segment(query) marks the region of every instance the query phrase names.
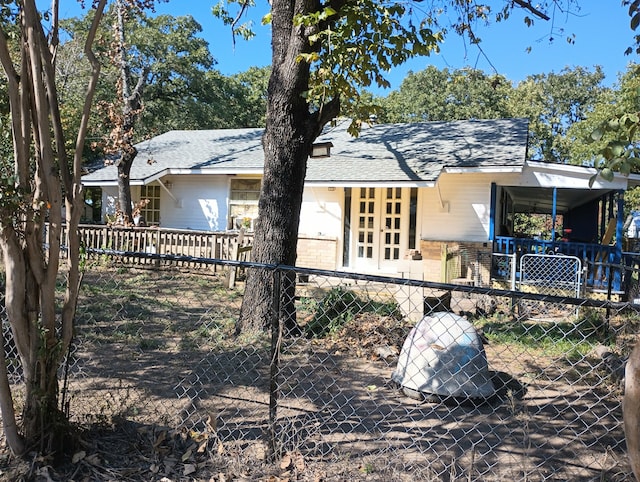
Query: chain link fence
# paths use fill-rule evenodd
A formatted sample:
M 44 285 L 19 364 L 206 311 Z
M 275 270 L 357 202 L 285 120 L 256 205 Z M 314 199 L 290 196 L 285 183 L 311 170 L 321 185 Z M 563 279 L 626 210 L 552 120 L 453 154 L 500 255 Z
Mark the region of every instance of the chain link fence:
M 106 255 L 87 264 L 77 316 L 77 337 L 60 373 L 71 419 L 88 428 L 92 438 L 82 462 L 93 480 L 168 480 L 451 481 L 625 481 L 633 478 L 626 459 L 621 410 L 623 365 L 635 339 L 640 318 L 637 305 L 562 296 L 323 271 L 197 259 L 198 263 L 212 268 L 190 272 L 183 268 L 127 266 Z M 243 279 L 257 268 L 279 292 L 273 298 L 294 306 L 301 337 L 284 332 L 276 315 L 262 331 L 235 333 L 243 298 Z M 5 315 L 2 311 L 5 346 L 11 378 L 16 384 L 22 376 Z M 491 390 L 480 394 L 465 389 L 476 384 L 479 375 Z M 235 288 L 228 289 L 228 271 L 237 271 Z M 294 291 L 286 288 L 294 274 L 297 281 Z

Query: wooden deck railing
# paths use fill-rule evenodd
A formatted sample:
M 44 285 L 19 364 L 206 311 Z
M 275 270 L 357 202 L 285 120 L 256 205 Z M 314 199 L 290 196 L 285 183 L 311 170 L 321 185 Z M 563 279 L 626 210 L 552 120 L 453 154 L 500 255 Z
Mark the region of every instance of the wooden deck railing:
M 252 245 L 253 236 L 247 233 L 233 232 L 211 232 L 148 227 L 135 227 L 131 228 L 100 225 L 80 225 L 79 229 L 82 243 L 87 250 L 96 249 L 104 249 L 124 252 L 147 253 L 184 256 L 195 258 L 212 258 L 226 260 L 233 260 L 239 252 L 250 254 L 249 250 L 237 250 L 238 246 L 244 248 Z M 125 261 L 140 264 L 157 264 L 158 260 L 130 256 Z M 178 262 L 178 265 L 194 267 L 199 267 L 202 263 L 187 260 Z M 66 227 L 62 234 L 62 239 L 66 239 Z

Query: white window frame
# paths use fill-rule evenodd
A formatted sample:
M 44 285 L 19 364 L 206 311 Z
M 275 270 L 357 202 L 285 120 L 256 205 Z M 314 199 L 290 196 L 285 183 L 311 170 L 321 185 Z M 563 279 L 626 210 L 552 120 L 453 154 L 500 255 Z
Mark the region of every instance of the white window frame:
M 230 179 L 229 190 L 229 223 L 228 225 L 230 229 L 244 229 L 248 231 L 253 231 L 255 219 L 258 217 L 258 205 L 262 180 L 261 178 L 251 177 L 235 177 Z

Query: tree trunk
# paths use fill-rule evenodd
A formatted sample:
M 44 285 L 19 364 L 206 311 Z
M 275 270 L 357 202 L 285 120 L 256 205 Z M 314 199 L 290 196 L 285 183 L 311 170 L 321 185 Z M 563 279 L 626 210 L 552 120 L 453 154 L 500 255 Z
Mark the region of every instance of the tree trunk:
M 127 53 L 125 25 L 125 18 L 128 8 L 125 1 L 118 0 L 116 6 L 118 28 L 115 32 L 119 55 L 116 61 L 120 71 L 120 80 L 119 87 L 122 100 L 122 115 L 114 129 L 120 153 L 120 158 L 117 164 L 118 170 L 119 209 L 123 217 L 122 224 L 128 226 L 133 225 L 133 210 L 130 183 L 130 171 L 137 154 L 137 150 L 134 146 L 134 130 L 137 117 L 141 109 L 141 101 L 149 69 L 144 66 L 136 84 L 132 89 L 132 79 L 130 63 Z
M 294 266 L 296 262 L 299 223 L 307 161 L 313 142 L 319 134 L 324 123 L 337 114 L 338 102 L 334 102 L 321 114 L 312 111 L 303 94 L 309 89 L 310 65 L 300 60 L 298 55 L 312 51 L 308 38 L 313 33 L 312 29 L 294 25 L 294 15 L 312 13 L 318 6 L 317 2 L 306 0 L 273 0 L 272 5 L 272 69 L 269 81 L 266 126 L 262 141 L 265 160 L 262 185 L 251 260 L 258 263 Z M 236 328 L 237 332 L 264 329 L 269 326 L 269 313 L 272 297 L 272 288 L 269 275 L 261 270 L 249 270 L 241 313 Z M 283 278 L 280 316 L 290 334 L 300 332 L 295 319 L 295 273 L 287 272 Z
M 119 215 L 123 217 L 116 222 L 125 226 L 130 226 L 133 222 L 133 212 L 131 191 L 130 184 L 130 171 L 133 159 L 126 155 L 124 151 L 123 152 L 117 166 L 118 172 L 118 209 Z
M 637 343 L 628 359 L 625 371 L 625 387 L 623 401 L 623 415 L 624 429 L 628 455 L 632 470 L 637 480 L 640 480 L 640 343 Z
M 0 204 L 0 241 L 6 273 L 5 300 L 6 312 L 23 371 L 24 387 L 21 427 L 18 427 L 4 353 L 0 357 L 0 408 L 7 442 L 12 452 L 21 454 L 28 449 L 36 449 L 43 453 L 67 454 L 64 443 L 71 432 L 58 403 L 58 370 L 72 340 L 74 319 L 81 278 L 80 269 L 78 224 L 83 208 L 82 180 L 82 147 L 85 141 L 90 108 L 99 72 L 99 64 L 90 50 L 107 0 L 100 0 L 95 6 L 95 16 L 84 48 L 93 66 L 80 128 L 77 134 L 73 164 L 68 161 L 55 82 L 55 44 L 48 45 L 34 0 L 25 0 L 19 13 L 19 38 L 15 45 L 11 45 L 0 21 L 0 61 L 7 78 L 14 150 L 14 177 L 1 180 L 4 195 Z M 64 298 L 62 302 L 56 291 L 59 271 L 62 236 L 65 220 L 68 228 L 68 251 Z M 51 39 L 57 39 L 57 23 L 54 19 Z M 53 19 L 57 18 L 57 2 L 52 2 Z M 13 55 L 19 56 L 15 67 Z

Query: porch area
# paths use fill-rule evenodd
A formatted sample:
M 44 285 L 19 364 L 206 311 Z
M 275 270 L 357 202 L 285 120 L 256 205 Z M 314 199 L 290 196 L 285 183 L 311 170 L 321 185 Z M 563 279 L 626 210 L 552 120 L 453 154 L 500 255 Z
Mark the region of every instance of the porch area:
M 537 286 L 547 289 L 562 289 L 570 285 L 576 287 L 575 296 L 601 294 L 605 296 L 625 297 L 628 290 L 631 274 L 629 268 L 640 253 L 623 253 L 618 245 L 608 245 L 593 243 L 541 240 L 529 238 L 521 238 L 502 236 L 496 236 L 493 243 L 491 278 L 493 282 L 501 284 L 508 289 L 520 289 L 524 286 Z M 536 259 L 535 264 L 531 264 L 531 259 Z

